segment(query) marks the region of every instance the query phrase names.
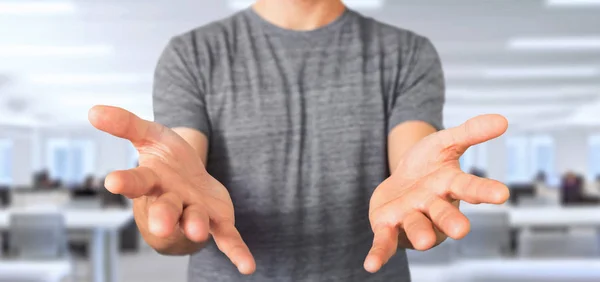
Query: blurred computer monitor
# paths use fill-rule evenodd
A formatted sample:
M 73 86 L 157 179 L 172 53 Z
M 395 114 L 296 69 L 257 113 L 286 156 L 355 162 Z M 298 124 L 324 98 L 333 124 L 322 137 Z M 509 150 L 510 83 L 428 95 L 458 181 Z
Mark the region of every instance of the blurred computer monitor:
M 11 191 L 9 186 L 0 186 L 0 207 L 6 207 L 10 206 L 11 200 Z
M 509 202 L 515 205 L 519 202 L 519 198 L 522 197 L 531 197 L 535 196 L 535 185 L 532 183 L 513 183 L 508 185 L 510 192 L 510 198 Z

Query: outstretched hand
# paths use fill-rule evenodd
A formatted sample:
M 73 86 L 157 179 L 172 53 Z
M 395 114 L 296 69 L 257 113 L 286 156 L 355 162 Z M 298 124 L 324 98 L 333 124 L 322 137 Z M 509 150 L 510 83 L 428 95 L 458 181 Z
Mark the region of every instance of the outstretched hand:
M 374 236 L 373 245 L 365 261 L 365 269 L 370 272 L 377 272 L 396 252 L 400 235 L 405 235 L 415 249 L 424 250 L 432 248 L 436 243 L 436 229 L 452 239 L 461 239 L 470 231 L 470 225 L 468 220 L 459 210 L 455 202 L 463 201 L 473 204 L 487 203 L 494 204 L 502 204 L 509 198 L 508 188 L 498 181 L 481 178 L 465 173 L 460 169 L 459 158 L 471 146 L 488 141 L 501 135 L 507 130 L 508 122 L 504 117 L 497 115 L 483 115 L 469 120 L 460 126 L 435 133 L 423 139 L 403 155 L 392 175 L 376 188 L 370 202 L 369 216 Z
M 179 240 L 183 237 L 191 242 L 200 243 L 207 241 L 211 235 L 218 247 L 237 267 L 241 273 L 249 274 L 255 271 L 255 260 L 234 225 L 234 209 L 229 193 L 221 183 L 208 174 L 198 154 L 185 140 L 172 130 L 157 123 L 144 120 L 123 109 L 105 106 L 96 106 L 89 111 L 89 119 L 93 126 L 112 135 L 129 140 L 139 152 L 139 167 L 129 170 L 113 172 L 107 176 L 105 186 L 110 192 L 123 195 L 136 201 L 141 201 L 144 210 L 140 218 L 136 214 L 136 221 L 153 235 L 167 242 Z

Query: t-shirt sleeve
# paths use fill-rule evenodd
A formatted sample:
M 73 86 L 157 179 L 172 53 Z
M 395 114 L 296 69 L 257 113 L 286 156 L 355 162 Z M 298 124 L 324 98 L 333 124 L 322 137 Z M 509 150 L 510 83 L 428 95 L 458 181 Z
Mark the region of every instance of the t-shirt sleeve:
M 432 43 L 427 38 L 421 37 L 417 37 L 413 54 L 404 59 L 401 67 L 406 69 L 401 74 L 395 90 L 390 112 L 388 119 L 388 133 L 396 126 L 407 121 L 422 121 L 428 123 L 438 130 L 443 129 L 443 108 L 445 100 L 445 87 L 444 76 L 440 59 L 438 54 Z
M 194 64 L 198 61 L 193 59 L 194 53 L 189 51 L 192 45 L 186 43 L 178 37 L 174 37 L 169 43 L 160 56 L 155 72 L 153 90 L 153 106 L 155 122 L 171 128 L 178 127 L 183 127 L 195 129 L 210 137 L 210 123 L 207 112 L 204 94 L 199 67 Z

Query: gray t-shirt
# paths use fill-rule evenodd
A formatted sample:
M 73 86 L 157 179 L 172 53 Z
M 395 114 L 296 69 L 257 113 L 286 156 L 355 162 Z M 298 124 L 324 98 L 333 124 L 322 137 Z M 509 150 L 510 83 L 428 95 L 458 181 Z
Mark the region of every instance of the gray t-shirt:
M 295 281 L 410 281 L 405 251 L 400 250 L 378 274 L 368 274 L 362 266 L 372 242 L 372 233 L 368 218 L 368 206 L 371 193 L 389 174 L 387 163 L 387 135 L 394 126 L 409 120 L 421 120 L 441 129 L 444 98 L 444 81 L 439 58 L 430 41 L 409 31 L 387 25 L 348 10 L 331 24 L 315 30 L 303 32 L 283 29 L 267 22 L 249 8 L 230 17 L 207 25 L 173 38 L 160 58 L 155 75 L 154 106 L 156 121 L 170 127 L 188 127 L 198 129 L 209 137 L 210 145 L 207 170 L 228 188 L 235 207 L 236 225 L 257 261 L 256 274 L 243 277 L 213 243 L 190 257 L 189 281 L 229 282 L 234 281 L 278 282 Z

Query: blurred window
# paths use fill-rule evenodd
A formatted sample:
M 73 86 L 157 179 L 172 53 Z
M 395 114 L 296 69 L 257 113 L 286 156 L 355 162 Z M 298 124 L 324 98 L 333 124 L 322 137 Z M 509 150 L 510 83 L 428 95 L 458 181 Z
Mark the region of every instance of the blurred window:
M 130 150 L 129 148 L 130 154 L 130 158 L 129 162 L 130 168 L 135 168 L 138 166 L 139 158 L 139 154 L 136 148 L 132 145 L 130 145 Z
M 461 157 L 459 161 L 460 161 L 460 165 L 462 170 L 468 172 L 475 168 L 482 170 L 487 170 L 487 145 L 484 143 L 472 147 L 467 150 Z
M 596 135 L 589 136 L 588 143 L 588 151 L 589 149 L 588 156 L 588 175 L 589 179 L 596 179 L 597 176 L 600 175 L 600 134 Z
M 94 174 L 95 152 L 95 147 L 93 142 L 89 140 L 52 139 L 47 142 L 47 166 L 49 170 L 51 178 L 58 180 L 68 185 L 82 182 L 87 175 Z
M 506 144 L 507 148 L 507 177 L 506 181 L 509 183 L 522 182 L 530 182 L 538 172 L 544 172 L 547 177 L 548 184 L 553 185 L 558 181 L 555 171 L 555 144 L 552 137 L 543 135 L 538 136 L 524 137 L 525 136 L 513 137 L 509 137 Z
M 471 150 L 469 149 L 460 157 L 459 161 L 461 170 L 465 171 L 469 171 L 472 168 L 473 164 L 473 154 L 471 154 Z
M 507 154 L 507 175 L 506 180 L 508 183 L 521 182 L 526 182 L 531 180 L 531 175 L 528 163 L 529 159 L 527 155 L 527 139 L 524 137 L 511 137 L 506 140 Z
M 543 172 L 547 178 L 546 182 L 552 186 L 556 185 L 558 180 L 555 171 L 555 148 L 554 139 L 549 136 L 535 136 L 530 139 L 531 152 L 531 179 L 539 172 Z
M 4 139 L 0 139 L 0 185 L 12 185 L 12 177 L 13 149 L 13 144 L 12 140 Z

